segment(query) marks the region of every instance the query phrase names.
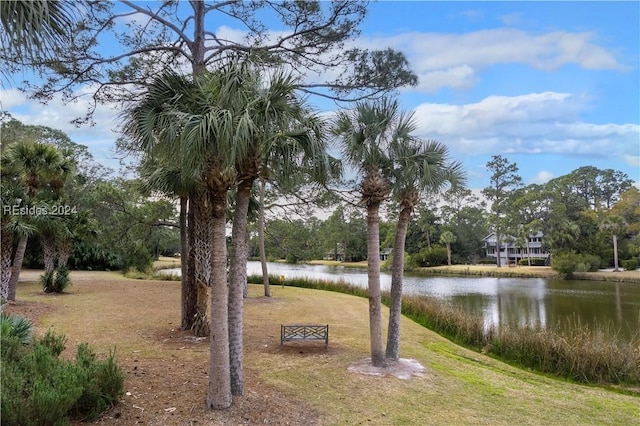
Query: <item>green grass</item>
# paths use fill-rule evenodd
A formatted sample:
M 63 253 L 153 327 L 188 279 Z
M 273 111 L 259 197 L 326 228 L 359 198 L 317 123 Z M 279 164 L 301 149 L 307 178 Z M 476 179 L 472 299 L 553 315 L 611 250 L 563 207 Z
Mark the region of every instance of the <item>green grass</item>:
M 329 322 L 332 331 L 329 354 L 307 350 L 302 354 L 293 351 L 284 353 L 267 351 L 250 357 L 264 379 L 276 387 L 301 396 L 321 411 L 321 424 L 340 425 L 348 424 L 405 425 L 426 424 L 447 425 L 472 424 L 512 425 L 567 424 L 596 425 L 633 423 L 640 414 L 640 402 L 637 397 L 619 394 L 605 389 L 585 386 L 548 377 L 514 367 L 482 354 L 460 347 L 405 318 L 402 325 L 401 356 L 416 359 L 426 368 L 426 376 L 405 381 L 390 377 L 380 378 L 354 374 L 344 371 L 354 361 L 368 356 L 367 300 L 348 295 L 296 288 L 273 286 L 274 301 L 266 310 L 258 309 L 256 304 L 245 305 L 248 315 L 261 314 L 259 318 L 250 321 L 247 325 L 250 329 L 259 322 L 279 322 L 293 318 L 305 321 Z M 603 406 L 617 407 L 613 409 L 593 406 L 593 401 L 601 401 Z M 252 286 L 255 294 L 261 290 Z
M 266 384 L 271 391 L 285 394 L 289 400 L 299 402 L 317 412 L 319 425 L 471 425 L 636 425 L 640 414 L 640 398 L 608 389 L 560 380 L 512 366 L 484 354 L 460 346 L 407 318 L 402 318 L 401 357 L 415 359 L 426 368 L 425 376 L 403 381 L 394 377 L 373 377 L 346 371 L 349 366 L 369 356 L 368 304 L 366 299 L 346 294 L 276 285 L 271 288 L 272 298 L 263 298 L 261 285 L 249 285 L 250 296 L 245 302 L 245 368 L 249 378 L 245 392 L 251 396 L 257 382 Z M 39 322 L 39 327 L 52 327 L 68 336 L 71 342 L 92 341 L 99 353 L 106 355 L 117 345 L 119 359 L 137 359 L 135 365 L 143 366 L 152 360 L 168 360 L 169 365 L 208 365 L 207 346 L 182 344 L 178 347 L 163 343 L 161 335 L 179 324 L 180 285 L 167 281 L 126 280 L 118 273 L 97 275 L 98 279 L 75 279 L 73 286 L 65 296 L 44 295 L 36 283 L 19 283 L 18 300 L 52 305 L 53 309 Z M 293 344 L 280 349 L 279 324 L 295 322 L 329 323 L 330 327 L 329 350 L 317 342 L 297 346 Z M 207 424 L 209 417 L 198 404 L 177 409 L 191 410 L 198 423 Z M 171 389 L 154 389 L 153 398 L 172 404 Z M 207 389 L 205 385 L 192 387 L 195 401 L 204 401 Z M 147 408 L 143 415 L 160 419 L 165 414 L 162 407 L 156 415 Z M 143 407 L 146 393 L 132 403 Z M 388 310 L 383 309 L 383 325 L 387 320 Z
M 582 324 L 573 324 L 574 333 L 559 335 L 552 331 L 534 327 L 514 328 L 502 326 L 499 331 L 492 327 L 486 328 L 483 318 L 465 313 L 463 309 L 446 304 L 429 297 L 419 296 L 404 296 L 402 312 L 407 317 L 455 342 L 476 350 L 491 354 L 505 361 L 527 368 L 579 382 L 606 385 L 625 385 L 640 386 L 640 336 L 636 336 L 627 344 L 622 344 L 604 327 L 589 328 Z M 368 297 L 367 290 L 361 287 L 350 285 L 343 281 L 337 282 L 299 278 L 293 278 L 286 281 L 284 285 L 344 293 L 361 297 Z M 261 276 L 250 276 L 249 281 L 255 283 L 261 283 Z M 382 298 L 385 305 L 389 304 L 389 294 L 385 291 Z

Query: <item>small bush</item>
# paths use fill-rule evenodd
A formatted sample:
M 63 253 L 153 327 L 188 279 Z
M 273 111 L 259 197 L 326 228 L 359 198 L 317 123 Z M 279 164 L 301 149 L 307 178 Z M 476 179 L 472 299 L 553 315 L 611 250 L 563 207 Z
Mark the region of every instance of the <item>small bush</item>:
M 415 254 L 411 256 L 412 260 L 411 261 L 421 267 L 439 266 L 447 264 L 448 260 L 447 252 L 446 248 L 439 246 L 435 245 L 430 248 L 425 248 L 419 251 L 421 252 Z
M 560 274 L 568 278 L 572 277 L 574 272 L 592 272 L 597 271 L 600 265 L 600 257 L 593 255 L 577 254 L 574 252 L 566 252 L 562 253 L 559 253 L 553 256 L 551 264 L 551 268 Z
M 125 271 L 132 269 L 145 273 L 151 269 L 154 259 L 152 254 L 147 247 L 140 243 L 134 243 L 122 248 L 123 252 L 122 257 L 122 270 Z
M 81 344 L 78 348 L 75 365 L 69 361 L 57 358 L 64 348 L 66 337 L 57 335 L 50 331 L 43 339 L 30 346 L 22 345 L 16 337 L 3 335 L 1 345 L 2 349 L 1 376 L 1 415 L 3 424 L 34 425 L 67 424 L 71 418 L 79 420 L 92 420 L 108 407 L 116 402 L 123 392 L 124 378 L 122 371 L 116 364 L 113 351 L 105 361 L 98 360 L 87 344 Z
M 405 252 L 404 254 L 404 258 L 403 271 L 410 271 L 416 268 L 417 266 L 413 257 Z M 388 258 L 381 263 L 381 270 L 389 271 L 392 269 L 394 256 L 393 253 L 388 256 Z
M 576 271 L 577 263 L 577 259 L 575 253 L 571 252 L 561 253 L 557 254 L 552 257 L 551 267 L 553 270 L 566 277 L 572 277 L 574 272 Z
M 58 356 L 65 350 L 66 346 L 67 339 L 65 335 L 59 335 L 55 334 L 52 330 L 48 330 L 44 337 L 38 341 L 39 344 L 44 346 L 49 349 L 54 356 Z
M 36 425 L 59 424 L 67 421 L 67 413 L 81 393 L 81 389 L 76 376 L 74 367 L 71 363 L 59 361 L 44 345 L 35 344 L 24 356 L 16 360 L 2 359 L 2 422 L 8 424 L 32 424 Z
M 76 367 L 79 380 L 82 386 L 83 391 L 73 406 L 71 410 L 75 418 L 83 420 L 90 420 L 95 418 L 106 409 L 115 403 L 123 391 L 124 377 L 122 372 L 115 362 L 115 355 L 112 351 L 106 361 L 100 361 L 96 359 L 96 355 L 90 348 L 88 344 L 84 343 L 78 346 L 76 357 Z
M 66 287 L 70 284 L 69 273 L 68 269 L 66 267 L 62 267 L 57 270 L 46 272 L 41 276 L 40 281 L 41 284 L 45 293 L 62 293 Z
M 531 258 L 530 261 L 531 266 L 546 266 L 546 259 L 542 258 Z M 519 261 L 519 265 L 522 266 L 527 266 L 530 264 L 529 263 L 528 259 L 524 258 Z
M 30 344 L 32 337 L 31 330 L 33 325 L 29 319 L 15 315 L 2 313 L 0 316 L 0 329 L 2 338 L 14 337 L 23 344 Z
M 638 263 L 637 259 L 628 259 L 630 260 L 625 260 L 621 261 L 621 264 L 624 269 L 633 271 L 637 269 L 638 267 Z

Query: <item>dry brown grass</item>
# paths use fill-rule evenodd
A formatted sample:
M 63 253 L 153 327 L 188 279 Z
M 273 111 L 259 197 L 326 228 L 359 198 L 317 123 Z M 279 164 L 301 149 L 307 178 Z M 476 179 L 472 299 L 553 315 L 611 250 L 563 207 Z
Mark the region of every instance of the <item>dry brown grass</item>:
M 427 368 L 425 376 L 404 380 L 393 377 L 374 377 L 348 372 L 348 367 L 369 356 L 367 299 L 341 294 L 273 285 L 271 298 L 260 297 L 261 286 L 250 286 L 250 297 L 245 304 L 245 338 L 246 392 L 244 397 L 234 399 L 234 407 L 224 412 L 209 412 L 205 406 L 208 353 L 208 342 L 195 342 L 189 335 L 176 329 L 179 323 L 179 282 L 128 280 L 114 273 L 82 273 L 72 272 L 72 285 L 65 295 L 44 295 L 35 282 L 20 283 L 18 295 L 19 303 L 8 308 L 19 312 L 31 310 L 33 316 L 40 316 L 37 323 L 39 334 L 50 327 L 69 336 L 70 347 L 88 340 L 102 356 L 115 346 L 119 362 L 126 372 L 126 395 L 120 404 L 108 412 L 98 423 L 127 425 L 139 423 L 160 425 L 219 424 L 417 425 L 426 423 L 441 425 L 478 424 L 506 425 L 547 424 L 634 424 L 640 416 L 640 400 L 636 397 L 597 388 L 568 383 L 517 369 L 478 353 L 461 348 L 411 321 L 404 319 L 401 352 L 403 357 L 414 358 Z M 329 323 L 331 340 L 327 351 L 320 342 L 279 345 L 279 324 L 295 322 Z M 25 279 L 38 278 L 35 273 L 23 275 Z

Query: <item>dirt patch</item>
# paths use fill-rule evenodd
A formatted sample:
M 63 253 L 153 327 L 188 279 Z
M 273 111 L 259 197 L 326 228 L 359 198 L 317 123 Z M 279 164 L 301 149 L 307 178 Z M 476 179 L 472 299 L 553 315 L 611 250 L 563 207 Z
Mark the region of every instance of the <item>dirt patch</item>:
M 386 360 L 384 367 L 374 367 L 371 362 L 371 358 L 366 358 L 355 363 L 348 367 L 348 371 L 355 373 L 382 377 L 390 375 L 405 380 L 415 377 L 425 377 L 425 369 L 417 360 L 401 358 L 396 361 Z
M 234 397 L 233 406 L 225 411 L 212 411 L 207 408 L 203 391 L 208 383 L 207 366 L 194 363 L 182 363 L 173 359 L 160 360 L 138 359 L 129 359 L 118 362 L 126 372 L 126 393 L 118 405 L 105 413 L 95 424 L 131 425 L 136 424 L 159 425 L 250 425 L 259 424 L 282 425 L 298 424 L 312 425 L 317 423 L 317 414 L 300 402 L 263 384 L 249 371 L 245 371 L 246 379 L 245 396 Z

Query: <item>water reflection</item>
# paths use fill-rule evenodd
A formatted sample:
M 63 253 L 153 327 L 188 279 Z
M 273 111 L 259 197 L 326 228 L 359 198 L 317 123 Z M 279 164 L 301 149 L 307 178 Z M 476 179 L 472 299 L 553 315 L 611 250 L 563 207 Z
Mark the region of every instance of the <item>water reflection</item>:
M 608 282 L 556 280 L 536 278 L 459 277 L 406 274 L 404 281 L 405 294 L 429 295 L 462 307 L 468 312 L 483 316 L 486 325 L 537 326 L 549 328 L 582 326 L 593 328 L 594 324 L 609 325 L 613 333 L 619 330 L 618 337 L 622 340 L 629 340 L 632 335 L 640 333 L 640 285 L 636 283 L 616 283 Z M 354 285 L 367 287 L 367 274 L 365 269 L 317 265 L 292 265 L 269 262 L 269 273 L 273 275 L 284 275 L 285 279 L 293 277 L 337 281 L 341 280 Z M 248 275 L 261 274 L 260 262 L 248 262 Z M 381 285 L 384 291 L 390 289 L 391 277 L 389 273 L 381 273 Z

